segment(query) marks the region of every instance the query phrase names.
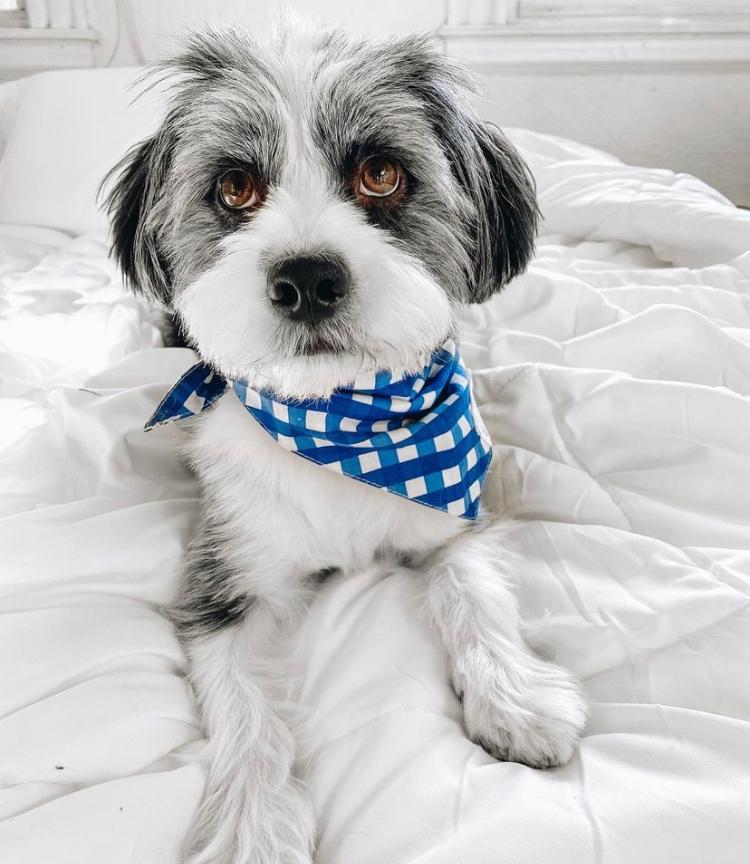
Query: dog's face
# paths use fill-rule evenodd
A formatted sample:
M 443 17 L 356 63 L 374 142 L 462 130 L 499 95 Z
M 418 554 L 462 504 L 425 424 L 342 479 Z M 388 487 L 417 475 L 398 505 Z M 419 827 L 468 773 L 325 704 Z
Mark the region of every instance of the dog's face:
M 387 368 L 420 369 L 430 352 L 452 334 L 455 304 L 482 301 L 524 268 L 532 251 L 537 215 L 532 183 L 517 153 L 498 132 L 482 124 L 468 105 L 469 83 L 463 74 L 420 38 L 377 44 L 350 41 L 340 33 L 293 28 L 282 33 L 267 50 L 234 31 L 193 37 L 185 53 L 166 67 L 174 75 L 169 112 L 159 132 L 128 155 L 109 200 L 116 256 L 129 282 L 173 310 L 199 354 L 227 376 L 271 387 L 283 395 L 325 395 L 361 372 Z

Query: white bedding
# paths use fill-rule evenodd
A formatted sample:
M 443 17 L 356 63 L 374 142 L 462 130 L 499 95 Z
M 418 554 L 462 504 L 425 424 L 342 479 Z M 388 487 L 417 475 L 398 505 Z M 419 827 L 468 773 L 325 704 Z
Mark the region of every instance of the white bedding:
M 464 314 L 463 354 L 473 369 L 477 396 L 497 449 L 487 497 L 517 520 L 521 601 L 533 643 L 584 677 L 593 707 L 585 738 L 572 764 L 550 772 L 495 762 L 463 737 L 460 708 L 448 685 L 444 652 L 419 618 L 419 580 L 409 572 L 366 572 L 325 585 L 300 639 L 297 689 L 318 734 L 309 780 L 320 817 L 319 864 L 540 864 L 745 864 L 750 858 L 750 256 L 750 217 L 692 178 L 630 167 L 589 148 L 520 131 L 514 135 L 536 173 L 546 226 L 531 270 L 490 303 Z M 101 236 L 70 237 L 56 230 L 1 226 L 0 231 L 0 682 L 0 861 L 4 864 L 149 864 L 173 863 L 201 793 L 200 734 L 179 645 L 158 608 L 174 591 L 182 551 L 196 516 L 196 485 L 176 455 L 182 432 L 173 428 L 146 435 L 140 429 L 164 391 L 193 360 L 187 349 L 163 349 L 145 306 L 123 292 Z

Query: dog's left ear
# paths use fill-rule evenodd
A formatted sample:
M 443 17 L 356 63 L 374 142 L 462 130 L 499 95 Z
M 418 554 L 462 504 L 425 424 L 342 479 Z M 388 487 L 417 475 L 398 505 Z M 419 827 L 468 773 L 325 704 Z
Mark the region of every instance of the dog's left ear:
M 473 278 L 467 301 L 471 303 L 483 302 L 526 268 L 533 254 L 539 214 L 533 178 L 518 152 L 496 127 L 473 118 L 466 118 L 467 126 L 461 135 L 462 143 L 449 157 L 456 175 L 474 204 L 475 214 L 469 229 L 472 244 Z
M 481 122 L 470 103 L 477 90 L 475 83 L 465 70 L 441 54 L 429 40 L 421 37 L 411 37 L 391 45 L 395 72 L 426 106 L 429 119 L 441 143 L 454 175 L 468 201 L 466 221 L 468 253 L 472 266 L 464 299 L 470 303 L 482 302 L 525 269 L 533 253 L 539 214 L 533 178 L 517 150 L 493 124 Z

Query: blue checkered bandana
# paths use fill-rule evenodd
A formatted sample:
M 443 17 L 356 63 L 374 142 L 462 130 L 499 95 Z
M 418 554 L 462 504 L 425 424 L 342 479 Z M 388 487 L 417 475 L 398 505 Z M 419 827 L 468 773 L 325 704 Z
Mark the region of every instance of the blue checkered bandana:
M 409 375 L 381 372 L 357 378 L 350 388 L 335 390 L 329 399 L 283 401 L 270 392 L 253 390 L 241 381 L 229 381 L 203 363 L 195 364 L 172 388 L 147 424 L 146 429 L 198 414 L 213 404 L 230 385 L 251 416 L 284 448 L 331 470 L 420 503 L 471 520 L 477 518 L 481 487 L 491 461 L 491 444 L 471 394 L 470 378 L 453 343 L 449 343 L 434 353 L 431 361 L 420 373 Z

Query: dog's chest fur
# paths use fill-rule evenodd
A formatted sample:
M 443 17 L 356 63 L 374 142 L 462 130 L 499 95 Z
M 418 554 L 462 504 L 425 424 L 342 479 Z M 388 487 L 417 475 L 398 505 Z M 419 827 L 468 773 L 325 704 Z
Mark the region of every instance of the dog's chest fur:
M 466 521 L 326 469 L 282 448 L 249 414 L 230 391 L 199 422 L 188 451 L 204 489 L 204 504 L 224 526 L 225 543 L 231 544 L 237 569 L 248 573 L 249 588 L 259 589 L 259 581 L 299 580 L 303 575 L 332 567 L 348 570 L 361 569 L 380 553 L 422 556 L 468 528 Z

